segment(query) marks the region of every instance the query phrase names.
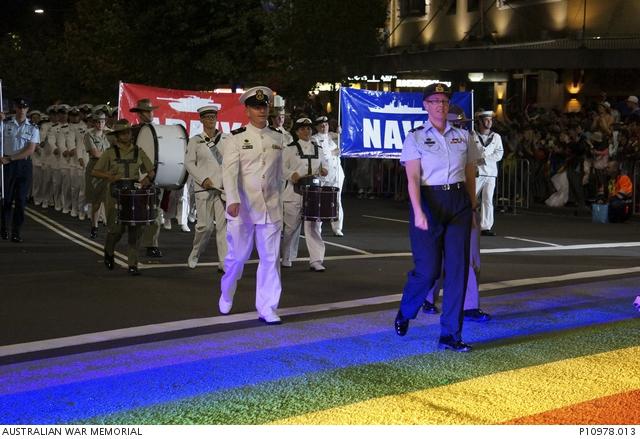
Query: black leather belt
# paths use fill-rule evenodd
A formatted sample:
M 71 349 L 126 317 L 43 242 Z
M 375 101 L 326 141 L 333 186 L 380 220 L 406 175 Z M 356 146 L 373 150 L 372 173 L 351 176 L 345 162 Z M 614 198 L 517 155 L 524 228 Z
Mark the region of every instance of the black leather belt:
M 427 190 L 442 191 L 459 190 L 464 189 L 464 182 L 458 182 L 456 183 L 440 185 L 423 185 L 420 187 L 427 189 Z

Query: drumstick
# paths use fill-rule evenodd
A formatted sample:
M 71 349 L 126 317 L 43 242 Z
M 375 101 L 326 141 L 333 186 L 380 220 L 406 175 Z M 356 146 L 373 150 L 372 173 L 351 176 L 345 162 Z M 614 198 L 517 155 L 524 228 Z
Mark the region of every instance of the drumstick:
M 220 189 L 216 188 L 208 188 L 210 189 L 205 189 L 192 192 L 195 194 L 195 193 L 199 193 L 207 191 L 217 191 L 221 193 L 223 192 Z

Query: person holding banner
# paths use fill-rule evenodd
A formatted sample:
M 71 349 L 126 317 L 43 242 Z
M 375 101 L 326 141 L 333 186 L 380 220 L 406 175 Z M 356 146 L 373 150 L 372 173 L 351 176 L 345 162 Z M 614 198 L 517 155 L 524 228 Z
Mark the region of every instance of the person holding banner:
M 410 131 L 403 144 L 401 162 L 406 168 L 410 201 L 410 236 L 414 265 L 414 269 L 409 272 L 394 325 L 397 334 L 402 337 L 407 333 L 410 319 L 415 319 L 428 293 L 439 277 L 444 258 L 444 281 L 443 310 L 440 321 L 441 329 L 438 348 L 460 352 L 471 351 L 471 346 L 462 341 L 463 307 L 468 278 L 470 234 L 472 223 L 472 212 L 477 209 L 475 190 L 476 164 L 480 154 L 466 131 L 451 126 L 447 120 L 451 90 L 443 83 L 434 83 L 425 88 L 423 95 L 423 105 L 430 118 L 421 126 Z
M 189 268 L 195 268 L 201 255 L 204 251 L 214 229 L 216 230 L 216 243 L 219 263 L 218 272 L 224 272 L 224 263 L 227 252 L 227 232 L 225 212 L 225 197 L 223 191 L 223 184 L 222 167 L 223 155 L 221 147 L 222 132 L 216 130 L 217 115 L 220 105 L 208 105 L 197 109 L 203 126 L 203 132 L 194 136 L 189 140 L 185 157 L 185 167 L 193 179 L 197 213 L 193 247 L 187 262 Z
M 147 257 L 160 258 L 164 255 L 159 248 L 159 237 L 161 226 L 164 222 L 162 208 L 158 209 L 156 221 L 146 227 L 142 239 L 142 246 L 146 247 L 146 253 Z M 138 100 L 137 105 L 129 110 L 137 114 L 139 123 L 132 126 L 132 138 L 134 143 L 142 126 L 146 124 L 152 124 L 154 116 L 153 111 L 159 107 L 153 105 L 150 99 L 145 98 Z M 162 189 L 159 196 L 161 200 L 163 196 Z
M 337 205 L 338 219 L 330 222 L 334 236 L 339 237 L 345 236 L 342 231 L 344 214 L 342 206 L 341 197 L 342 188 L 344 183 L 345 175 L 341 165 L 340 155 L 341 151 L 330 135 L 328 119 L 326 116 L 321 116 L 315 119 L 315 126 L 317 133 L 312 136 L 312 140 L 322 147 L 328 160 L 328 174 L 323 180 L 323 186 L 336 187 L 339 189 L 337 196 Z
M 244 104 L 249 123 L 231 133 L 223 143 L 223 184 L 227 200 L 227 235 L 228 251 L 224 264 L 226 271 L 221 280 L 221 293 L 219 301 L 219 309 L 222 314 L 228 314 L 232 307 L 238 281 L 242 275 L 244 266 L 254 247 L 254 236 L 259 258 L 256 287 L 256 306 L 260 320 L 269 325 L 281 324 L 281 319 L 276 313 L 282 289 L 279 265 L 279 258 L 282 227 L 282 202 L 281 197 L 283 177 L 283 137 L 281 133 L 267 124 L 268 108 L 273 93 L 267 86 L 252 87 L 240 96 L 240 102 Z
M 9 239 L 8 226 L 11 219 L 11 241 L 17 243 L 23 242 L 20 232 L 21 227 L 24 222 L 26 201 L 31 184 L 32 174 L 32 164 L 30 158 L 40 141 L 39 129 L 28 120 L 26 116 L 30 104 L 25 99 L 19 98 L 13 102 L 15 114 L 14 118 L 2 121 L 2 150 L 0 154 L 0 162 L 3 170 L 2 191 L 3 197 L 2 201 L 0 223 L 0 236 L 4 241 Z
M 306 117 L 295 120 L 293 131 L 295 140 L 286 147 L 284 154 L 284 176 L 286 180 L 283 194 L 284 216 L 284 230 L 282 244 L 282 259 L 281 263 L 283 267 L 292 267 L 291 260 L 297 257 L 302 219 L 303 200 L 301 195 L 294 191 L 294 185 L 298 184 L 301 178 L 314 176 L 321 177 L 327 177 L 329 164 L 325 152 L 321 146 L 311 139 L 312 129 L 312 121 Z M 324 272 L 325 268 L 322 264 L 324 259 L 325 251 L 325 245 L 321 236 L 322 221 L 304 221 L 305 240 L 309 254 L 310 270 L 316 272 Z
M 480 109 L 476 112 L 477 124 L 477 131 L 473 133 L 473 138 L 481 152 L 481 156 L 478 161 L 478 175 L 476 179 L 476 190 L 477 194 L 481 199 L 481 219 L 480 223 L 481 233 L 484 236 L 495 236 L 495 232 L 492 229 L 494 222 L 494 212 L 493 199 L 498 171 L 497 164 L 503 157 L 503 148 L 501 136 L 491 130 L 493 123 L 494 112 Z
M 147 174 L 141 182 L 143 188 L 150 185 L 155 175 L 151 161 L 143 150 L 132 143 L 132 127 L 127 119 L 119 119 L 114 126 L 112 132 L 115 136 L 116 142 L 100 156 L 91 173 L 95 177 L 107 180 L 109 184 L 105 201 L 108 231 L 104 249 L 104 263 L 108 270 L 114 270 L 114 253 L 116 245 L 126 230 L 128 235 L 128 273 L 133 276 L 140 275 L 137 265 L 140 239 L 146 226 L 126 225 L 117 222 L 116 200 L 111 191 L 111 186 L 126 179 L 137 179 L 141 170 Z

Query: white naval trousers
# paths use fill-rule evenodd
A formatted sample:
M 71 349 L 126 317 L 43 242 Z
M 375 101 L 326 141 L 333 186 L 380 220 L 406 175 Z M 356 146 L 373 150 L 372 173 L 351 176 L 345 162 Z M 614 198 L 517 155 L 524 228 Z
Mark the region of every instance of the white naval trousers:
M 214 229 L 216 230 L 216 242 L 219 264 L 219 268 L 226 271 L 224 265 L 227 252 L 227 223 L 225 215 L 225 205 L 219 194 L 211 194 L 206 198 L 196 198 L 196 221 L 192 252 L 190 258 L 192 257 L 197 260 L 205 250 Z
M 42 168 L 41 193 L 42 207 L 46 208 L 51 205 L 54 205 L 53 185 L 54 187 L 53 179 L 54 169 L 50 166 L 46 164 Z
M 478 176 L 476 179 L 476 197 L 481 199 L 481 214 L 480 226 L 481 230 L 489 230 L 493 227 L 494 221 L 494 213 L 493 200 L 496 183 L 496 177 L 482 176 Z
M 284 230 L 282 244 L 282 262 L 291 261 L 297 257 L 302 219 L 302 196 L 300 200 L 284 202 L 283 216 L 284 222 Z M 309 254 L 309 264 L 316 262 L 323 263 L 325 252 L 325 245 L 322 239 L 321 232 L 322 222 L 310 221 L 304 221 L 305 240 Z
M 87 209 L 85 197 L 85 172 L 83 168 L 75 167 L 69 169 L 70 177 L 70 185 L 71 207 L 71 216 L 79 216 L 82 220 L 85 217 Z
M 275 223 L 259 224 L 243 223 L 238 220 L 227 220 L 227 241 L 228 251 L 224 263 L 226 271 L 221 280 L 221 294 L 226 302 L 232 302 L 236 291 L 238 281 L 242 276 L 244 265 L 249 258 L 254 246 L 254 238 L 259 257 L 259 262 L 257 270 L 256 295 L 255 305 L 260 316 L 267 316 L 276 312 L 279 302 L 282 288 L 279 265 L 279 255 L 282 226 L 281 222 Z
M 62 188 L 62 183 L 63 179 L 62 170 L 58 167 L 53 167 L 52 170 L 52 194 L 54 205 L 56 211 L 60 211 L 63 209 Z
M 61 197 L 62 209 L 63 213 L 70 213 L 72 206 L 72 169 L 68 167 L 60 168 L 61 178 Z
M 43 200 L 42 195 L 43 186 L 42 184 L 43 176 L 43 164 L 33 165 L 32 178 L 32 182 L 31 195 L 33 198 L 35 205 L 41 205 Z

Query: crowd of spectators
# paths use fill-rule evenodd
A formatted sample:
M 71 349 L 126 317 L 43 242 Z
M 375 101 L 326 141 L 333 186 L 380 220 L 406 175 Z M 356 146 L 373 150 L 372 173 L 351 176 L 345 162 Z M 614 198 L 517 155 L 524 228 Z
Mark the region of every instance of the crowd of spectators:
M 567 113 L 556 110 L 546 110 L 532 106 L 520 114 L 513 115 L 507 120 L 495 124 L 494 129 L 502 135 L 505 151 L 503 162 L 503 172 L 509 173 L 518 160 L 527 160 L 530 196 L 533 203 L 545 203 L 550 206 L 557 207 L 568 205 L 584 208 L 593 203 L 604 203 L 609 198 L 611 179 L 619 172 L 632 177 L 636 161 L 640 160 L 640 109 L 637 96 L 633 96 L 611 103 L 603 93 L 602 98 L 585 106 L 580 111 Z

